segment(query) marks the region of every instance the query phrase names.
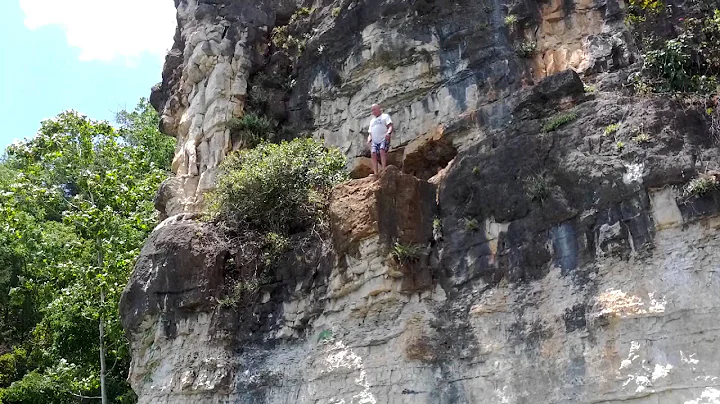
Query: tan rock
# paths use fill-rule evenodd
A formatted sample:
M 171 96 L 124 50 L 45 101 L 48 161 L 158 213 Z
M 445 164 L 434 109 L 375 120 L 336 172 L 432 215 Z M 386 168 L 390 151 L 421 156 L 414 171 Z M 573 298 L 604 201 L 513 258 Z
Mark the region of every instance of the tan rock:
M 349 170 L 350 172 L 350 178 L 354 179 L 358 179 L 365 178 L 373 174 L 372 167 L 372 162 L 370 158 L 364 157 L 357 157 L 351 161 Z
M 336 187 L 333 192 L 330 210 L 333 235 L 337 248 L 344 252 L 360 241 L 374 235 L 380 235 L 383 241 L 388 242 L 395 240 L 404 243 L 424 243 L 432 239 L 432 222 L 435 210 L 435 187 L 427 182 L 401 172 L 395 167 L 391 166 L 378 177 L 374 176 L 347 182 Z

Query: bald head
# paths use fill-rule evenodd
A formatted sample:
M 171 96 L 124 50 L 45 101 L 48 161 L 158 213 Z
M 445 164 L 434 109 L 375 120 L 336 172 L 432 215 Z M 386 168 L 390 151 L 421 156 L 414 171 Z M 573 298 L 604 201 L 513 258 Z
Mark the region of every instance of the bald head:
M 373 104 L 371 107 L 372 114 L 376 117 L 380 116 L 382 113 L 382 109 L 380 105 L 378 104 Z

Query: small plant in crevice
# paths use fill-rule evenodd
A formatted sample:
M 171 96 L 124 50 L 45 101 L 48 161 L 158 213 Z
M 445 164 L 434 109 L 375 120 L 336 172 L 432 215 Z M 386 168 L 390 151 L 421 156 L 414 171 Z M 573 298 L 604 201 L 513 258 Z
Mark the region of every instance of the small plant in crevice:
M 548 133 L 553 131 L 568 123 L 569 123 L 577 119 L 577 114 L 574 112 L 569 112 L 567 113 L 561 114 L 554 117 L 545 123 L 542 128 L 542 133 Z
M 584 91 L 585 93 L 589 93 L 591 94 L 596 92 L 597 90 L 596 86 L 592 85 L 584 85 Z
M 463 219 L 464 225 L 464 229 L 469 232 L 479 230 L 479 223 L 477 219 L 473 218 L 467 218 L 467 217 Z
M 626 146 L 624 142 L 622 141 L 617 141 L 616 144 L 616 148 L 618 151 L 622 151 L 625 147 Z
M 504 17 L 504 24 L 507 26 L 511 26 L 517 23 L 518 22 L 518 18 L 517 15 L 513 14 L 509 14 Z
M 407 245 L 395 242 L 391 250 L 391 254 L 396 261 L 401 264 L 405 264 L 411 261 L 419 259 L 422 254 L 424 249 L 423 246 L 416 244 L 411 244 Z
M 233 118 L 226 123 L 227 127 L 234 133 L 238 135 L 243 144 L 246 148 L 250 148 L 254 147 L 261 142 L 265 140 L 269 140 L 274 130 L 275 123 L 263 116 L 252 113 L 247 113 L 241 118 Z
M 292 24 L 302 19 L 304 19 L 310 16 L 315 10 L 315 8 L 301 7 L 291 16 L 289 24 Z
M 519 57 L 524 58 L 529 58 L 531 57 L 536 53 L 537 45 L 536 41 L 531 40 L 527 39 L 529 40 L 524 40 L 515 46 L 515 52 Z
M 648 143 L 652 140 L 651 139 L 650 135 L 644 132 L 639 132 L 637 135 L 632 138 L 633 142 L 639 145 Z
M 480 167 L 477 166 L 473 167 L 472 172 L 475 176 L 480 175 L 481 171 Z
M 237 305 L 246 297 L 255 295 L 259 290 L 261 285 L 271 282 L 269 278 L 264 276 L 254 276 L 246 279 L 236 280 L 234 282 L 229 288 L 226 294 L 222 298 L 218 298 L 216 301 L 219 307 L 224 308 L 230 308 Z
M 540 173 L 528 176 L 523 182 L 525 193 L 529 200 L 542 203 L 551 196 L 552 190 L 552 182 L 546 172 Z
M 304 51 L 310 34 L 305 34 L 301 36 L 291 34 L 288 29 L 288 26 L 279 26 L 274 28 L 271 33 L 271 42 L 276 48 L 285 50 L 289 53 L 295 53 L 295 56 Z
M 340 15 L 341 11 L 341 7 L 337 7 L 333 8 L 331 13 L 332 17 L 336 18 Z
M 714 175 L 708 174 L 703 174 L 691 180 L 685 187 L 683 191 L 684 195 L 689 197 L 694 196 L 700 197 L 705 195 L 713 191 L 720 189 L 720 182 Z
M 709 124 L 709 130 L 710 136 L 712 140 L 715 145 L 720 145 L 720 108 L 712 109 L 714 108 L 708 108 L 709 112 L 708 114 Z
M 288 49 L 288 39 L 289 35 L 287 26 L 278 26 L 274 27 L 271 33 L 271 41 L 273 45 L 277 48 L 282 49 Z
M 620 128 L 620 123 L 615 123 L 617 124 L 612 124 L 605 127 L 603 134 L 606 136 L 609 136 L 615 134 Z
M 333 340 L 334 338 L 332 330 L 327 329 L 323 329 L 325 330 L 321 331 L 318 337 L 318 343 L 327 343 Z
M 442 238 L 442 222 L 440 218 L 436 216 L 433 220 L 433 235 L 435 240 L 438 240 Z

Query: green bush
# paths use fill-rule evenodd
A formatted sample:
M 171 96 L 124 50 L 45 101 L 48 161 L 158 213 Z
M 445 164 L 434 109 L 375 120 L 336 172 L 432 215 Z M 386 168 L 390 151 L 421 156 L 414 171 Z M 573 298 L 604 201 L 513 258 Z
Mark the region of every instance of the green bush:
M 548 176 L 544 172 L 539 174 L 531 175 L 524 180 L 524 187 L 527 197 L 532 201 L 544 202 L 551 194 L 552 190 L 552 183 Z
M 542 128 L 542 132 L 547 133 L 551 132 L 568 123 L 573 121 L 577 118 L 577 114 L 573 112 L 561 114 L 553 118 L 545 123 Z
M 293 15 L 292 15 L 290 20 L 290 24 L 292 24 L 298 21 L 306 18 L 310 16 L 315 10 L 315 8 L 300 7 Z
M 27 358 L 27 354 L 24 349 L 18 348 L 12 352 L 0 356 L 0 388 L 7 387 L 15 380 L 19 378 L 24 374 Z
M 333 336 L 333 334 L 332 330 L 326 329 L 322 331 L 321 331 L 318 337 L 318 343 L 328 342 L 328 341 L 332 340 Z
M 394 258 L 401 264 L 418 259 L 422 254 L 424 248 L 420 245 L 412 244 L 406 245 L 396 242 L 393 246 L 391 253 Z
M 532 40 L 524 40 L 515 46 L 515 51 L 518 56 L 522 58 L 530 58 L 535 54 L 537 46 L 536 42 Z
M 322 220 L 332 186 L 346 178 L 344 155 L 337 149 L 325 149 L 320 141 L 309 139 L 296 139 L 282 144 L 261 143 L 256 149 L 245 150 L 229 155 L 221 165 L 216 189 L 208 195 L 209 217 L 219 220 L 236 229 L 249 227 L 256 230 L 286 235 L 305 230 Z
M 639 145 L 642 144 L 648 143 L 652 140 L 651 139 L 650 135 L 645 132 L 639 132 L 637 135 L 632 138 L 633 142 L 634 142 Z
M 684 193 L 687 196 L 703 196 L 713 191 L 720 189 L 720 182 L 716 177 L 712 175 L 704 174 L 692 180 L 685 186 Z
M 288 40 L 289 36 L 287 26 L 278 26 L 272 29 L 271 36 L 271 41 L 276 48 L 287 49 L 288 45 Z
M 250 148 L 257 146 L 262 141 L 269 140 L 274 130 L 274 123 L 266 117 L 251 113 L 247 113 L 241 118 L 232 118 L 227 124 L 228 128 L 233 132 L 239 135 L 245 147 Z
M 464 227 L 466 231 L 470 232 L 479 230 L 479 225 L 480 227 L 478 220 L 474 218 L 464 218 Z
M 635 85 L 639 92 L 689 92 L 709 94 L 717 91 L 718 81 L 717 77 L 720 73 L 720 12 L 717 1 L 697 0 L 688 0 L 681 10 L 686 14 L 686 18 L 675 19 L 676 13 L 659 0 L 630 0 L 627 19 L 633 27 L 637 42 L 642 44 L 643 52 L 642 56 L 643 64 L 640 74 L 635 76 Z M 679 22 L 671 30 L 661 28 L 670 20 Z
M 609 136 L 615 134 L 620 128 L 620 123 L 615 123 L 617 124 L 612 124 L 607 126 L 604 130 L 604 134 L 605 136 Z
M 2 390 L 2 402 L 10 404 L 20 403 L 25 404 L 70 403 L 72 401 L 70 396 L 66 393 L 61 392 L 63 390 L 59 382 L 46 375 L 33 371 L 20 380 L 13 383 L 9 388 Z
M 271 33 L 271 41 L 274 46 L 279 49 L 283 49 L 293 56 L 297 56 L 304 51 L 308 40 L 310 38 L 309 34 L 304 34 L 302 35 L 298 32 L 293 31 L 295 34 L 290 33 L 288 26 L 280 26 L 274 28 Z

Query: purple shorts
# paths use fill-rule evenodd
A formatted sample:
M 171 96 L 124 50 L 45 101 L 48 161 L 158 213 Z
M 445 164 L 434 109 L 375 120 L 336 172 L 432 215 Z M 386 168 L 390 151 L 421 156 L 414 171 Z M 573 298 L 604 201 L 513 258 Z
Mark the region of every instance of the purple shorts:
M 390 142 L 385 139 L 382 142 L 378 143 L 372 142 L 371 149 L 371 153 L 379 153 L 381 149 L 382 150 L 387 151 L 389 150 Z

